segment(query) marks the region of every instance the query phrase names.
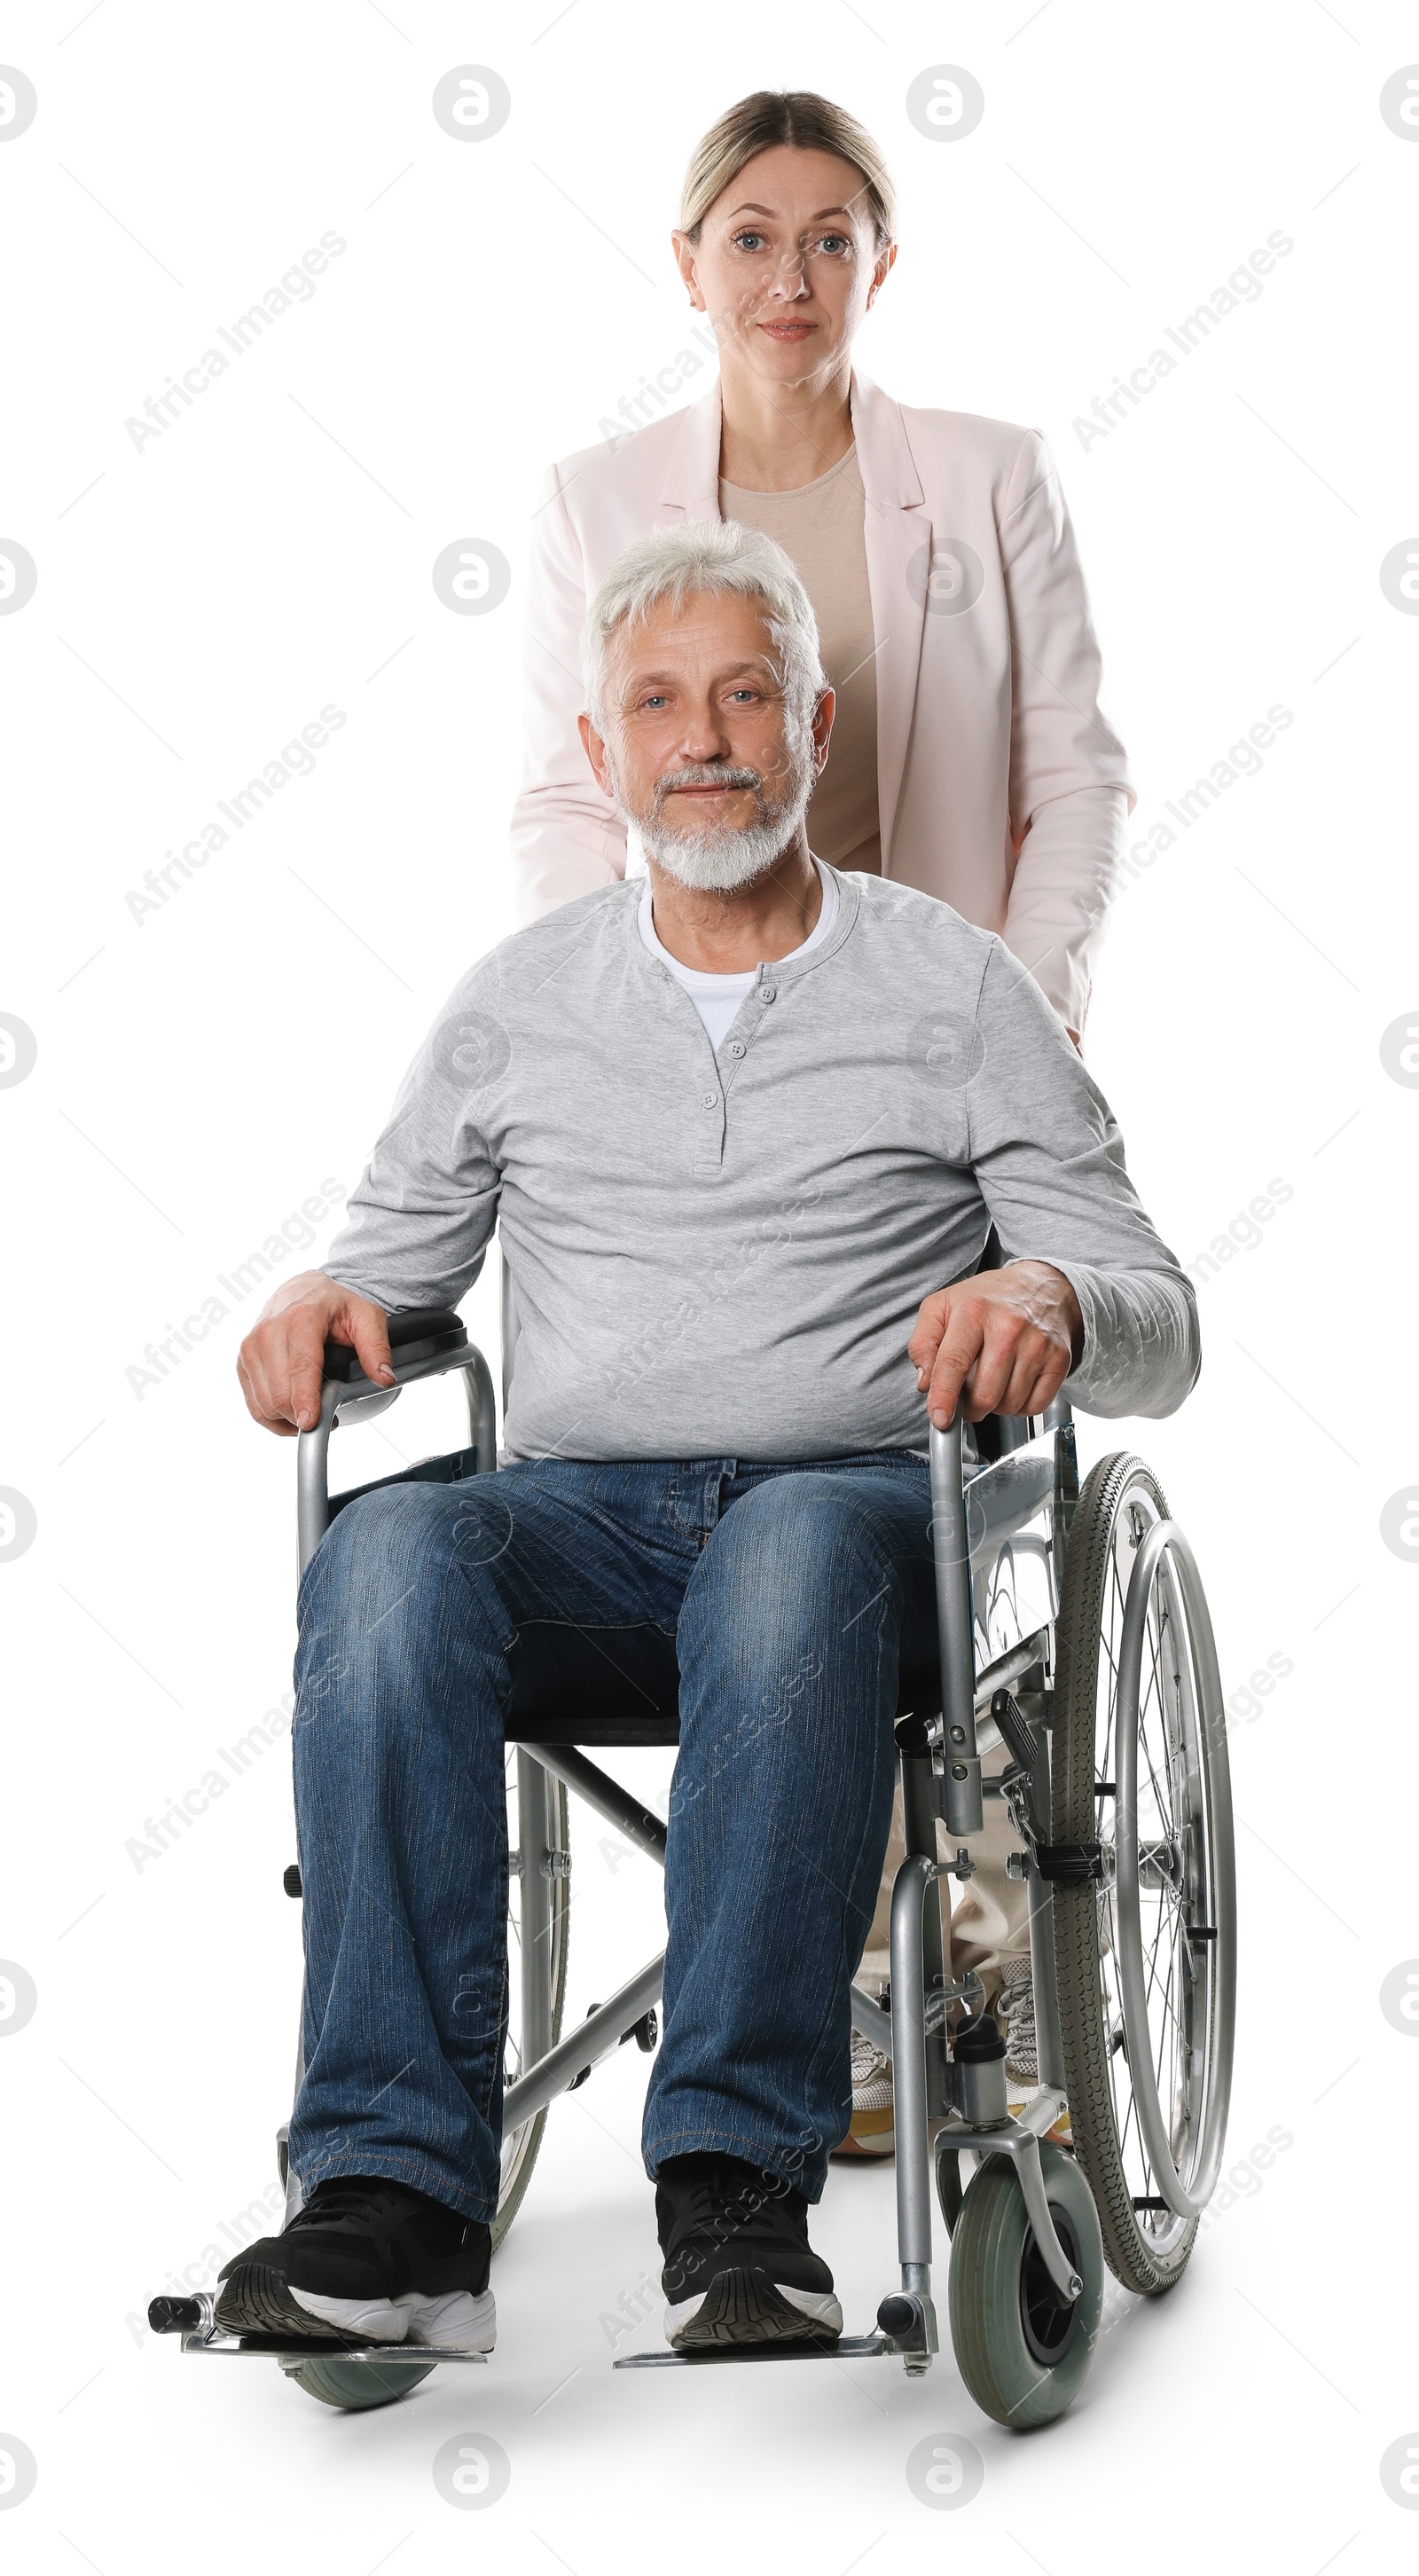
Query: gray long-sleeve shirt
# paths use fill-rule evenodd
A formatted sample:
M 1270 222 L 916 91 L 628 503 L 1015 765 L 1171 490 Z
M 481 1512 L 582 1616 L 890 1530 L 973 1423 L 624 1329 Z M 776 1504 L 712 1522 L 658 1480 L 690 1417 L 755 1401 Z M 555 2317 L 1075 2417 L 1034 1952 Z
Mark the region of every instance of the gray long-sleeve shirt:
M 477 1275 L 496 1224 L 514 1285 L 520 1331 L 505 1447 L 512 1458 L 804 1458 L 926 1444 L 926 1412 L 905 1347 L 924 1296 L 975 1271 L 992 1219 L 1008 1257 L 1045 1259 L 1069 1276 L 1084 1312 L 1084 1347 L 1065 1392 L 1085 1411 L 1106 1415 L 1170 1413 L 1195 1381 L 1199 1351 L 1194 1293 L 1136 1198 L 1112 1113 L 1030 976 L 999 940 L 921 892 L 863 875 L 839 875 L 839 913 L 826 939 L 799 960 L 764 966 L 716 1054 L 691 1000 L 639 936 L 636 883 L 600 888 L 509 937 L 460 981 L 413 1064 L 328 1259 L 331 1276 L 390 1309 L 457 1303 Z

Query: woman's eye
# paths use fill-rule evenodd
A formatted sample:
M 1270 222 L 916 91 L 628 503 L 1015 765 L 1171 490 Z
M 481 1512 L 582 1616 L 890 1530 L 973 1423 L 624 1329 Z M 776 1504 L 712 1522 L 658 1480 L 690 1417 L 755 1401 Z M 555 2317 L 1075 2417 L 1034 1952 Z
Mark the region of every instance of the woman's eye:
M 850 254 L 854 246 L 851 237 L 836 233 L 821 236 L 816 247 L 834 256 Z
M 732 238 L 734 247 L 752 252 L 758 251 L 765 246 L 766 238 L 762 233 L 749 230 L 735 234 Z

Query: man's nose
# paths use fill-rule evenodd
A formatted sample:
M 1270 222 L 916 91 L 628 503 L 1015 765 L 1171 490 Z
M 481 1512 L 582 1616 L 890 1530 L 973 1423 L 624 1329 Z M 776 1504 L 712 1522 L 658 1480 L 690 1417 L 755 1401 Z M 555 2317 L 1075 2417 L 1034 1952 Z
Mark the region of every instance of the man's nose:
M 709 765 L 729 758 L 730 746 L 721 716 L 712 703 L 707 701 L 703 705 L 687 709 L 678 747 L 678 759 L 685 765 Z

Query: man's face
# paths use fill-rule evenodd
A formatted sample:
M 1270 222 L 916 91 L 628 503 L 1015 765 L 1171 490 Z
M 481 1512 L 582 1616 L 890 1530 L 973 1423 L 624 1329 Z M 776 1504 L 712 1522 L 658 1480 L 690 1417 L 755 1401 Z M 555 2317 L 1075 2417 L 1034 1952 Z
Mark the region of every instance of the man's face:
M 605 693 L 608 736 L 603 741 L 583 717 L 583 738 L 602 785 L 639 832 L 649 855 L 688 885 L 727 891 L 751 881 L 781 856 L 800 830 L 810 791 L 826 757 L 833 698 L 827 692 L 811 725 L 795 715 L 785 700 L 772 639 L 758 603 L 735 595 L 696 594 L 675 610 L 665 603 L 614 638 Z

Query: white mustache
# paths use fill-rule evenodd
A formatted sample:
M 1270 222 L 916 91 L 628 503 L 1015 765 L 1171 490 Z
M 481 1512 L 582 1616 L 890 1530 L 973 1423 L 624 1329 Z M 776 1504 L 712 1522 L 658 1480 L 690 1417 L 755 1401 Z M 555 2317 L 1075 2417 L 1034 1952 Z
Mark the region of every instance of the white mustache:
M 657 781 L 654 792 L 654 806 L 658 811 L 668 795 L 693 787 L 715 787 L 762 792 L 763 782 L 761 774 L 748 767 L 727 767 L 719 764 L 691 765 L 666 774 Z

